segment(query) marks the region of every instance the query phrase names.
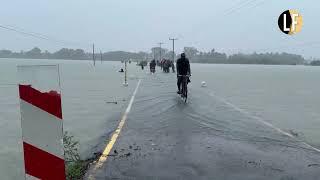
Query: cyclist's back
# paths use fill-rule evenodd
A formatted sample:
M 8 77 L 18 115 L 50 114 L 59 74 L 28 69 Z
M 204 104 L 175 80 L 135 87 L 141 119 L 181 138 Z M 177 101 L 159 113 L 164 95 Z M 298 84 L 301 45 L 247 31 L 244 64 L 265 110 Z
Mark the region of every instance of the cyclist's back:
M 186 75 L 191 74 L 190 70 L 190 66 L 189 59 L 185 57 L 185 55 L 183 52 L 181 55 L 181 58 L 178 59 L 176 64 L 177 70 L 177 74 L 180 75 Z
M 191 75 L 191 73 L 189 59 L 187 58 L 186 57 L 184 53 L 182 53 L 181 56 L 182 57 L 178 59 L 176 64 L 177 72 L 177 79 L 178 93 L 180 93 L 181 85 L 182 81 L 182 77 L 178 76 L 181 75 Z M 189 83 L 189 78 L 188 81 Z

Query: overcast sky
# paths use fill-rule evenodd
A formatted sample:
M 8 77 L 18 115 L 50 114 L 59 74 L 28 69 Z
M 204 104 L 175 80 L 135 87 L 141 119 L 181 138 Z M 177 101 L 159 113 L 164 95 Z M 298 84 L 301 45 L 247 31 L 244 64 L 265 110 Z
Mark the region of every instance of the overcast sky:
M 312 0 L 302 0 L 298 1 L 286 0 L 2 0 L 0 8 L 0 25 L 11 26 L 21 28 L 25 31 L 40 33 L 59 40 L 68 42 L 63 44 L 52 41 L 38 39 L 0 28 L 0 49 L 9 49 L 17 51 L 30 49 L 35 46 L 52 51 L 65 47 L 72 48 L 82 48 L 90 51 L 90 44 L 95 43 L 98 50 L 107 51 L 119 50 L 132 51 L 148 51 L 159 42 L 164 42 L 163 47 L 170 49 L 172 45 L 168 38 L 173 37 L 180 38 L 176 43 L 177 51 L 182 51 L 184 46 L 194 46 L 201 50 L 207 50 L 214 49 L 228 53 L 242 52 L 247 53 L 255 51 L 259 52 L 272 51 L 297 53 L 308 57 L 312 56 L 319 57 L 320 40 L 319 36 L 320 26 L 320 15 L 319 11 L 320 1 Z M 277 24 L 278 16 L 286 9 L 296 9 L 302 14 L 304 21 L 304 26 L 299 34 L 292 36 L 283 34 L 278 28 Z M 235 11 L 231 10 L 234 6 Z

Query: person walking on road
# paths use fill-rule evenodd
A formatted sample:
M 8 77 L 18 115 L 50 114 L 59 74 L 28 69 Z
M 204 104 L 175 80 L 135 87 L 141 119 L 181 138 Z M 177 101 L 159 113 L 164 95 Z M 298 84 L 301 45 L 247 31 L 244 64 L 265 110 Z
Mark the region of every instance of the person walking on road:
M 174 61 L 171 61 L 172 72 L 175 73 L 175 68 Z
M 150 64 L 150 71 L 151 73 L 155 73 L 156 62 L 154 58 L 150 63 L 149 66 Z

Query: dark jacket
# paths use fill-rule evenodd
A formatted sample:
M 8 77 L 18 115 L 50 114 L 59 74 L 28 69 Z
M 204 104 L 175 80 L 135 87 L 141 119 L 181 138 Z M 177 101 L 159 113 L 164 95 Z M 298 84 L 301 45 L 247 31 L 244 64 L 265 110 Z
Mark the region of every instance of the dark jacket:
M 154 61 L 153 59 L 150 63 L 150 68 L 154 68 L 156 65 L 155 59 Z
M 176 63 L 177 73 L 177 75 L 186 75 L 191 74 L 189 59 L 187 58 L 179 58 Z

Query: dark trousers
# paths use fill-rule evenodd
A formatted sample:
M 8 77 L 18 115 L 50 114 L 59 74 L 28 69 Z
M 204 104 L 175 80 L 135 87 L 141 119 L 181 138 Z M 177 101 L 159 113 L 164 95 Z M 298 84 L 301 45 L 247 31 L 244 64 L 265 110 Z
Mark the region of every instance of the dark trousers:
M 182 76 L 178 76 L 177 79 L 177 85 L 179 92 L 181 89 L 181 87 L 183 80 L 184 77 Z M 189 77 L 187 77 L 186 82 L 187 80 L 187 84 L 189 84 L 189 82 L 191 82 Z
M 177 85 L 179 92 L 181 90 L 181 86 L 183 78 L 182 76 L 178 76 L 177 79 Z

